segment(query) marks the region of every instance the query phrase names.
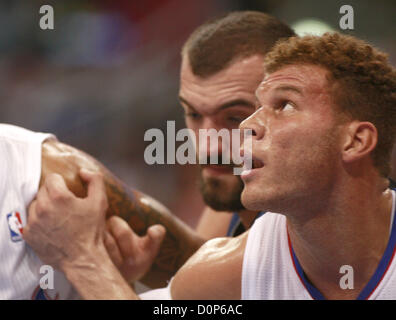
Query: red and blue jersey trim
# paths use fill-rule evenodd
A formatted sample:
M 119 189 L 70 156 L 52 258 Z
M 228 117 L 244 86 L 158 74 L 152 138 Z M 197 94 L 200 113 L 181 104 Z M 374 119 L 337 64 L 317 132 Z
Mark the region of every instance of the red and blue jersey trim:
M 287 232 L 288 241 L 289 249 L 294 268 L 300 280 L 307 291 L 314 300 L 326 300 L 325 298 L 318 289 L 309 283 L 305 276 L 302 268 L 295 254 L 290 240 L 289 233 Z

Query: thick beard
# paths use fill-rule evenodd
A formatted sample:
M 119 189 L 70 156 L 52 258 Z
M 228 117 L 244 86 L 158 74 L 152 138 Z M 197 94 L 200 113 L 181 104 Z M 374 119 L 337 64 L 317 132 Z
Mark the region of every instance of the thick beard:
M 213 209 L 217 211 L 227 211 L 231 212 L 240 211 L 245 209 L 241 201 L 241 194 L 243 190 L 244 186 L 242 180 L 238 177 L 237 183 L 232 186 L 232 188 L 224 182 L 219 179 L 213 178 L 204 179 L 201 173 L 200 178 L 200 190 L 204 200 L 207 205 Z M 225 197 L 224 192 L 228 192 Z

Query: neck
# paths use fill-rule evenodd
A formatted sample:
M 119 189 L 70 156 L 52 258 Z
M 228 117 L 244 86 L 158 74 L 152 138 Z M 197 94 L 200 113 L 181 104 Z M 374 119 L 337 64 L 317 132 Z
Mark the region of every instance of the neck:
M 242 210 L 238 212 L 238 214 L 242 224 L 245 228 L 247 230 L 250 228 L 254 221 L 258 213 L 257 211 L 243 210 Z
M 288 230 L 291 242 L 296 255 L 309 281 L 327 298 L 356 298 L 362 289 L 367 283 L 375 271 L 388 243 L 391 217 L 392 197 L 390 190 L 384 188 L 384 181 L 377 179 L 378 183 L 367 183 L 358 180 L 352 181 L 344 188 L 339 188 L 328 195 L 321 205 L 321 209 L 311 213 L 305 206 L 304 212 L 294 212 L 287 216 Z M 354 273 L 354 289 L 342 290 L 339 285 L 342 275 L 339 269 L 344 265 L 352 266 Z

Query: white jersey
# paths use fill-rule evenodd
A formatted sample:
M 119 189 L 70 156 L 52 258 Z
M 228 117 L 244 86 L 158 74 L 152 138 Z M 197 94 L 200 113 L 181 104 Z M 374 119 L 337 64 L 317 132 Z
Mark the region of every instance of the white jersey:
M 49 134 L 37 133 L 11 125 L 0 124 L 0 299 L 68 299 L 77 298 L 75 292 L 63 274 L 57 271 L 53 271 L 42 263 L 22 238 L 23 229 L 27 220 L 27 207 L 35 196 L 38 190 L 41 173 L 41 145 L 44 140 L 55 137 Z M 40 286 L 40 279 L 43 284 Z
M 294 252 L 288 236 L 285 216 L 274 213 L 268 213 L 256 220 L 249 233 L 243 260 L 242 279 L 242 299 L 255 300 L 291 300 L 324 299 L 322 294 L 308 282 Z M 396 262 L 394 258 L 396 245 L 396 240 L 395 197 L 395 191 L 392 191 L 393 200 L 391 229 L 388 244 L 383 256 L 375 272 L 368 283 L 360 293 L 357 299 L 384 300 L 396 299 Z

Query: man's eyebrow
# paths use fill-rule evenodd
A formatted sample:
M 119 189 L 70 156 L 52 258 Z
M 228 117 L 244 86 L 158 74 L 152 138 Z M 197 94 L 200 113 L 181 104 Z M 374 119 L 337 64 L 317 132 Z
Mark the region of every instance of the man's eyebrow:
M 222 110 L 233 107 L 238 106 L 240 106 L 248 108 L 254 108 L 255 106 L 255 104 L 245 99 L 234 99 L 236 100 L 232 100 L 221 105 L 219 109 Z M 180 96 L 179 97 L 179 101 L 187 106 L 191 109 L 195 111 L 195 109 L 192 105 L 192 104 L 187 101 L 187 100 Z
M 255 104 L 254 103 L 244 99 L 236 99 L 225 103 L 219 107 L 222 110 L 233 107 L 238 106 L 240 106 L 250 108 L 254 108 Z
M 273 90 L 278 91 L 291 91 L 300 95 L 303 95 L 303 92 L 297 87 L 289 85 L 280 85 L 280 86 L 273 89 Z M 264 91 L 269 90 L 261 85 L 256 89 L 255 93 L 256 97 L 258 97 L 261 91 L 266 90 Z
M 180 103 L 184 104 L 188 107 L 194 111 L 196 111 L 194 107 L 186 100 L 181 96 L 179 94 L 178 100 L 179 98 Z
M 273 90 L 280 91 L 291 91 L 296 93 L 300 95 L 303 95 L 303 92 L 298 88 L 294 86 L 284 85 L 277 87 Z

